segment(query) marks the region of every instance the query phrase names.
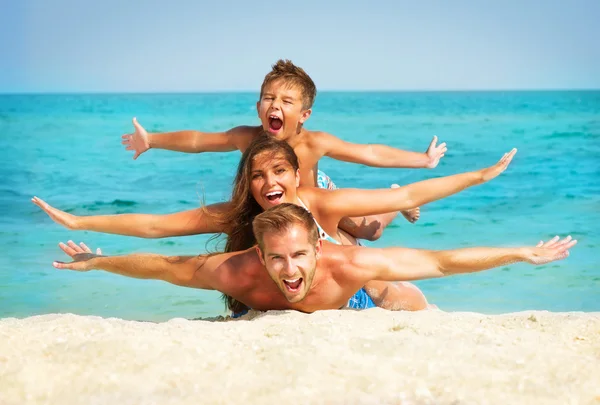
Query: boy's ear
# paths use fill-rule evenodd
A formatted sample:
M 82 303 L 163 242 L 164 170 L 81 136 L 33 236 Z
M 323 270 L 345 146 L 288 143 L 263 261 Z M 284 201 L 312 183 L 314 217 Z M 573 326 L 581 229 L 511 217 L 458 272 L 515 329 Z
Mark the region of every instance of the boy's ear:
M 258 114 L 260 111 L 260 101 L 259 99 L 256 103 L 256 108 Z
M 264 259 L 263 254 L 259 246 L 257 245 L 256 244 L 255 248 L 260 261 L 263 266 L 265 266 L 265 262 Z
M 310 116 L 312 112 L 312 109 L 308 109 L 303 111 L 299 121 L 300 124 L 302 124 L 306 121 L 307 121 Z
M 297 169 L 296 172 L 296 187 L 299 187 L 300 185 L 300 169 Z

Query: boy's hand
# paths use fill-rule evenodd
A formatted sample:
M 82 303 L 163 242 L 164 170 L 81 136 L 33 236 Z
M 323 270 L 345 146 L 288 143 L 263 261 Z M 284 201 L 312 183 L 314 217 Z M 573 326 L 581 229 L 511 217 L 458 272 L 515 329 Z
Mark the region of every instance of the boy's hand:
M 525 261 L 535 265 L 539 265 L 563 259 L 569 256 L 569 249 L 577 243 L 577 240 L 572 240 L 571 236 L 568 236 L 560 240 L 559 236 L 555 236 L 554 238 L 547 242 L 540 241 L 534 248 L 526 248 Z
M 59 247 L 75 261 L 67 263 L 57 261 L 53 262 L 53 267 L 60 269 L 65 269 L 81 271 L 87 271 L 93 269 L 90 260 L 101 255 L 102 253 L 99 247 L 96 251 L 96 255 L 92 253 L 90 248 L 82 242 L 78 246 L 72 241 L 68 241 L 67 244 L 59 243 Z
M 427 163 L 426 168 L 431 168 L 429 169 L 435 168 L 438 164 L 440 160 L 445 154 L 447 150 L 446 143 L 443 143 L 437 146 L 436 145 L 438 140 L 437 136 L 434 136 L 432 141 L 429 146 L 426 152 L 427 157 L 429 158 L 429 162 Z
M 135 150 L 135 153 L 133 157 L 134 160 L 150 148 L 149 144 L 148 135 L 147 131 L 138 123 L 136 118 L 134 117 L 132 121 L 134 126 L 134 133 L 122 135 L 122 144 L 127 146 L 125 150 Z
M 31 200 L 32 202 L 46 212 L 46 213 L 52 220 L 68 229 L 74 230 L 78 229 L 77 221 L 78 217 L 55 208 L 51 206 L 41 199 L 34 196 Z
M 486 182 L 496 177 L 506 170 L 506 169 L 512 160 L 514 156 L 517 152 L 517 148 L 513 148 L 510 152 L 504 154 L 502 158 L 494 165 L 490 167 L 483 169 L 480 171 L 482 178 L 483 182 Z

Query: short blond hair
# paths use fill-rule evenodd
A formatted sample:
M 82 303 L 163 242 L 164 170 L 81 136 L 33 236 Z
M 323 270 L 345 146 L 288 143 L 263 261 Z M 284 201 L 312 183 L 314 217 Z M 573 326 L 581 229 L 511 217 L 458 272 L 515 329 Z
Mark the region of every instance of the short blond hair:
M 302 101 L 303 109 L 308 109 L 312 108 L 317 92 L 315 84 L 308 74 L 301 68 L 293 64 L 291 60 L 287 60 L 280 59 L 272 66 L 272 70 L 266 75 L 262 84 L 260 94 L 261 100 L 266 86 L 275 81 L 281 79 L 288 85 L 297 86 L 300 90 L 302 94 Z
M 319 234 L 317 226 L 311 213 L 304 208 L 295 204 L 287 203 L 282 203 L 256 216 L 253 222 L 253 232 L 259 246 L 263 251 L 263 238 L 266 233 L 278 233 L 288 230 L 294 225 L 299 224 L 307 231 L 310 244 L 316 244 L 319 238 Z

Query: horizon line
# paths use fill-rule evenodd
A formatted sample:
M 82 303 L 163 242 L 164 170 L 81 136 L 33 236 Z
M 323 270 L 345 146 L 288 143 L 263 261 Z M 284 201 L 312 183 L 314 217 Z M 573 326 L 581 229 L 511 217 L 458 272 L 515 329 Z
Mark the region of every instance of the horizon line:
M 495 89 L 390 89 L 330 89 L 318 90 L 317 94 L 322 93 L 465 93 L 470 92 L 474 93 L 479 92 L 545 92 L 596 91 L 600 91 L 600 87 L 596 88 L 517 88 Z M 255 94 L 260 92 L 256 90 L 193 90 L 187 91 L 173 90 L 125 91 L 28 91 L 6 92 L 0 91 L 0 96 L 17 95 L 161 95 L 223 94 Z

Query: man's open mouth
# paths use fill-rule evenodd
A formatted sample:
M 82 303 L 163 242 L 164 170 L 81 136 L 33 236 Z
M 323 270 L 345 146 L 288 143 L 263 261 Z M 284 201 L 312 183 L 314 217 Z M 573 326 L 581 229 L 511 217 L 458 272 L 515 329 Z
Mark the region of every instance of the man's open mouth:
M 272 115 L 270 116 L 269 117 L 269 129 L 272 131 L 276 132 L 280 130 L 282 128 L 283 122 L 279 117 Z
M 303 280 L 302 278 L 297 278 L 299 279 L 283 280 L 283 282 L 286 287 L 288 291 L 294 293 L 299 291 Z

